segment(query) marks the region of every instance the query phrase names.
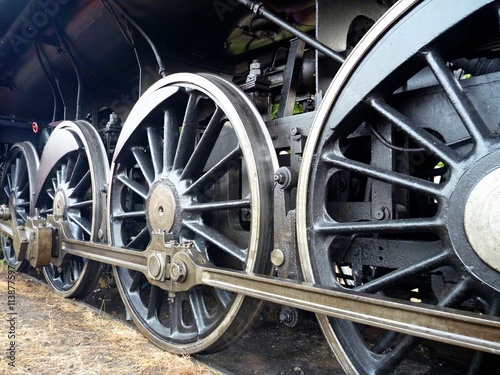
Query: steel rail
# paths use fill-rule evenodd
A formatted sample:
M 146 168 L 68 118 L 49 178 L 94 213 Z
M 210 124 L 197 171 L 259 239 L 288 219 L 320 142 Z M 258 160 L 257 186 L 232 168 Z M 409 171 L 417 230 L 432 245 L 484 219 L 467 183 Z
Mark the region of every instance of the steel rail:
M 296 308 L 351 321 L 463 347 L 500 355 L 500 319 L 488 316 L 479 318 L 471 314 L 457 310 L 418 303 L 406 303 L 363 293 L 329 288 L 304 282 L 288 280 L 205 267 L 201 267 L 196 271 L 201 274 L 200 283 L 233 292 Z

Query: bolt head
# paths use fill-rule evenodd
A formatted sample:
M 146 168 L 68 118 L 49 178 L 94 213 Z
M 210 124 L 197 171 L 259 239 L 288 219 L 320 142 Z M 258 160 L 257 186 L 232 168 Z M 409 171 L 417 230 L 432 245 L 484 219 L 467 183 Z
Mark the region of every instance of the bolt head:
M 153 255 L 149 258 L 148 263 L 148 268 L 149 272 L 154 278 L 158 278 L 161 274 L 162 270 L 162 263 L 160 258 L 156 255 Z
M 177 261 L 172 264 L 170 272 L 172 280 L 177 283 L 181 283 L 185 281 L 187 274 L 187 270 L 186 266 L 183 262 Z

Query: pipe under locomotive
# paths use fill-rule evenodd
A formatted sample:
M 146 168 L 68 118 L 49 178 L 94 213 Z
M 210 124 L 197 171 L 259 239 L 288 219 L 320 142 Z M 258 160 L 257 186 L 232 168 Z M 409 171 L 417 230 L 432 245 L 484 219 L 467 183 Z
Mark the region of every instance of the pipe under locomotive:
M 174 353 L 211 353 L 226 348 L 248 329 L 266 300 L 287 307 L 281 320 L 294 326 L 298 309 L 315 312 L 325 337 L 346 373 L 393 373 L 424 339 L 462 347 L 469 374 L 491 371 L 500 353 L 500 225 L 500 150 L 499 133 L 500 47 L 499 2 L 490 0 L 337 0 L 295 1 L 205 0 L 201 1 L 115 0 L 0 0 L 0 132 L 1 154 L 0 229 L 3 256 L 10 269 L 42 268 L 47 282 L 59 295 L 82 298 L 94 289 L 104 265 L 111 265 L 121 298 L 137 326 L 155 344 Z

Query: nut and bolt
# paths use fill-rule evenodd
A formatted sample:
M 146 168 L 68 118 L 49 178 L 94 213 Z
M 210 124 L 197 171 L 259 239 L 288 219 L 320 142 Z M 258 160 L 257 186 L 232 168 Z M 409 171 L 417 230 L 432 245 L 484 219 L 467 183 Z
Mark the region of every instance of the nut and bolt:
M 249 219 L 251 218 L 251 211 L 252 210 L 244 208 L 246 209 L 242 209 L 242 214 L 243 218 L 248 220 Z
M 185 281 L 187 274 L 187 270 L 186 266 L 183 262 L 177 261 L 172 264 L 170 271 L 171 277 L 173 282 L 177 283 L 181 283 Z
M 283 265 L 285 261 L 285 257 L 284 252 L 278 249 L 276 249 L 271 252 L 271 261 L 274 266 L 279 267 Z
M 275 171 L 274 180 L 279 186 L 279 187 L 283 189 L 288 188 L 292 188 L 296 186 L 298 179 L 298 177 L 296 173 L 289 168 L 287 167 L 282 167 Z
M 389 219 L 390 214 L 388 209 L 384 206 L 380 206 L 374 210 L 374 218 L 377 220 L 382 220 Z
M 148 270 L 152 277 L 156 279 L 159 278 L 162 272 L 162 263 L 160 257 L 157 255 L 153 255 L 149 258 L 148 263 Z
M 286 306 L 285 306 L 281 309 L 280 313 L 279 318 L 280 323 L 288 327 L 292 328 L 296 327 L 299 321 L 299 313 L 297 309 Z

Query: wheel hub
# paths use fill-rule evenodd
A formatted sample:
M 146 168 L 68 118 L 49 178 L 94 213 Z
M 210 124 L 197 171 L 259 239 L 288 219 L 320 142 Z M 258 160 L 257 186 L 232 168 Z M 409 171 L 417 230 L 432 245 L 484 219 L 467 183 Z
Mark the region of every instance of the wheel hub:
M 57 216 L 65 218 L 66 214 L 67 202 L 66 196 L 63 191 L 58 191 L 55 196 L 53 204 L 53 208 L 54 216 Z
M 163 231 L 166 232 L 171 232 L 176 221 L 179 205 L 178 195 L 175 188 L 171 182 L 167 180 L 161 180 L 153 185 L 147 200 L 147 217 L 149 225 L 153 232 Z
M 496 151 L 482 158 L 465 170 L 458 182 L 454 187 L 450 198 L 446 216 L 447 225 L 452 246 L 456 254 L 464 266 L 466 271 L 494 289 L 499 291 L 500 271 L 500 168 L 491 168 L 500 165 L 500 152 Z
M 485 263 L 496 271 L 500 271 L 500 168 L 491 172 L 481 179 L 472 190 L 466 202 L 464 217 L 464 225 L 467 238 L 473 250 Z

